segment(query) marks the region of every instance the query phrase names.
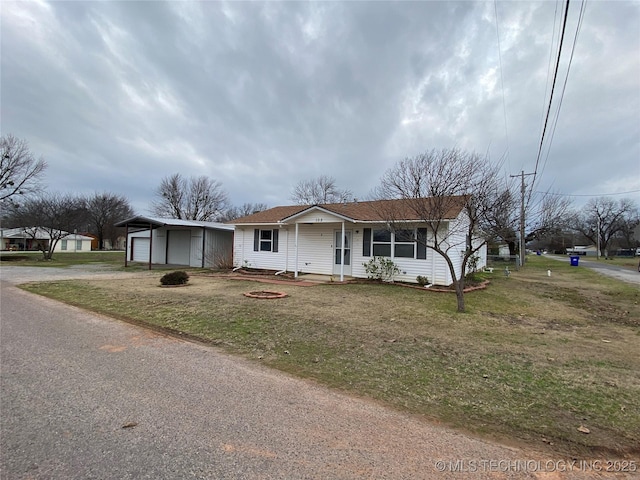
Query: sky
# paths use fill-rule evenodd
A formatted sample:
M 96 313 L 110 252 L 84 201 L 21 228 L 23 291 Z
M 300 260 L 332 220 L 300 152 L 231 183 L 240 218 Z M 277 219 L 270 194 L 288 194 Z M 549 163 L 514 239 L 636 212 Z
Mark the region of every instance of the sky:
M 600 194 L 640 201 L 640 1 L 571 1 L 542 155 L 538 155 L 549 98 L 565 3 L 552 2 L 432 2 L 348 2 L 20 1 L 3 0 L 0 4 L 0 131 L 26 140 L 32 152 L 49 162 L 44 178 L 48 191 L 77 193 L 110 192 L 126 196 L 138 214 L 148 215 L 161 179 L 178 172 L 187 177 L 205 175 L 220 182 L 233 204 L 262 203 L 272 206 L 291 204 L 291 191 L 298 182 L 327 175 L 359 199 L 366 200 L 384 172 L 400 160 L 434 149 L 455 148 L 477 152 L 502 165 L 505 180 L 524 171 L 533 190 L 571 196 L 578 204 Z

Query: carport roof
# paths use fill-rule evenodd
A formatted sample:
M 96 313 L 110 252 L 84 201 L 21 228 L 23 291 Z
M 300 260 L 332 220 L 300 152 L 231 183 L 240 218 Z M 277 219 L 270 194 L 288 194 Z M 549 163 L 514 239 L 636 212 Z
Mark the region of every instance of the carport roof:
M 228 231 L 234 231 L 234 226 L 221 223 L 179 219 L 154 217 L 136 216 L 122 221 L 115 224 L 118 227 L 125 227 L 137 229 L 153 229 L 167 226 L 182 227 L 195 227 Z

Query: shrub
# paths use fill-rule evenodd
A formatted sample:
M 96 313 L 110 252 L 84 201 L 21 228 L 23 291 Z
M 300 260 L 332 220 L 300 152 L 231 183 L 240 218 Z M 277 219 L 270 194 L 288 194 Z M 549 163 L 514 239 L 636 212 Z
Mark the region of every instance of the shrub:
M 424 286 L 429 284 L 428 278 L 425 276 L 418 275 L 416 278 L 417 283 L 421 286 Z
M 362 263 L 369 279 L 385 281 L 386 282 L 393 282 L 393 277 L 399 273 L 400 271 L 397 265 L 390 259 L 382 257 L 374 257 L 368 263 Z
M 189 276 L 185 271 L 175 271 L 166 274 L 162 277 L 161 277 L 160 281 L 162 285 L 183 285 L 188 282 Z

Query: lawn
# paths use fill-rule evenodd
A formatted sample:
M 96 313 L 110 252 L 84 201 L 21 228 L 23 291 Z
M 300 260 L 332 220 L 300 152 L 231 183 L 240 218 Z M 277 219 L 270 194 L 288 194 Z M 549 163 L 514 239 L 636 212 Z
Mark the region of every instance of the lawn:
M 456 313 L 455 295 L 382 284 L 328 284 L 311 287 L 276 285 L 290 296 L 276 300 L 250 299 L 241 294 L 252 290 L 273 289 L 273 285 L 193 274 L 188 287 L 171 289 L 158 288 L 161 272 L 150 277 L 118 281 L 65 281 L 25 285 L 25 289 L 129 321 L 149 324 L 199 338 L 278 369 L 393 406 L 477 434 L 512 443 L 521 443 L 566 456 L 616 455 L 637 457 L 640 452 L 640 289 L 582 268 L 540 257 L 532 257 L 525 268 L 507 277 L 496 272 L 488 289 L 466 294 L 467 314 Z
M 63 268 L 75 265 L 100 264 L 107 265 L 115 268 L 124 266 L 125 252 L 121 251 L 61 252 L 54 254 L 52 260 L 44 260 L 42 252 L 26 251 L 28 252 L 0 252 L 0 260 L 4 265 L 21 266 L 30 266 L 59 267 Z

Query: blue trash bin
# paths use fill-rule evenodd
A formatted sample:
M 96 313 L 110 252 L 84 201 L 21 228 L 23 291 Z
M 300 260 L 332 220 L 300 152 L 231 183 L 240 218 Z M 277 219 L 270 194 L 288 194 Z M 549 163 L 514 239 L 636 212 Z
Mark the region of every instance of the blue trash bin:
M 579 256 L 570 256 L 570 262 L 571 266 L 579 266 Z

